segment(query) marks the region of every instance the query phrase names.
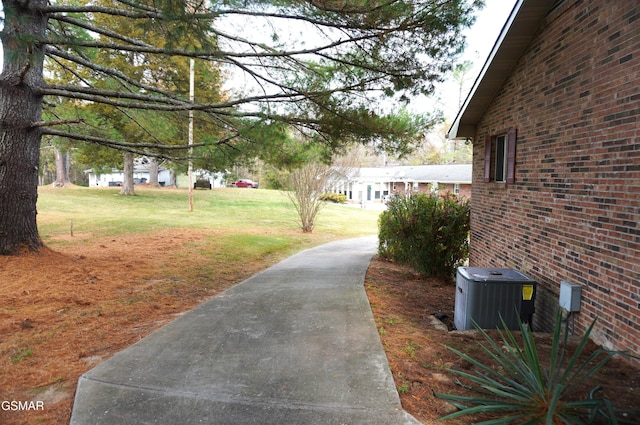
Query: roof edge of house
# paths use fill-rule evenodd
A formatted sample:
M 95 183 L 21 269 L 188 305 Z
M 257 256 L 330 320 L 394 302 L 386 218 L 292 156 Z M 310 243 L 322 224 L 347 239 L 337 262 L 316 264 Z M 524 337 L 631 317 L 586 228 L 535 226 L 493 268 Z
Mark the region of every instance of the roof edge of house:
M 493 99 L 530 43 L 543 18 L 558 4 L 558 0 L 517 0 L 481 70 L 446 135 L 447 139 L 472 139 L 475 135 L 476 125 L 480 120 L 486 108 Z

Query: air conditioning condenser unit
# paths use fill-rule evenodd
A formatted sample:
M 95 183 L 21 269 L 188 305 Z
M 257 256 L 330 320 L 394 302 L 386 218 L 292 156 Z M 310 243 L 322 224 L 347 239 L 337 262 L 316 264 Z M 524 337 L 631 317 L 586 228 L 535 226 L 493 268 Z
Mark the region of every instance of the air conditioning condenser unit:
M 474 322 L 482 329 L 491 329 L 502 328 L 501 317 L 509 329 L 518 331 L 520 323 L 526 323 L 530 325 L 534 311 L 534 306 L 536 287 L 536 282 L 518 270 L 497 268 L 459 267 L 457 271 L 454 316 L 454 325 L 458 330 L 475 329 Z

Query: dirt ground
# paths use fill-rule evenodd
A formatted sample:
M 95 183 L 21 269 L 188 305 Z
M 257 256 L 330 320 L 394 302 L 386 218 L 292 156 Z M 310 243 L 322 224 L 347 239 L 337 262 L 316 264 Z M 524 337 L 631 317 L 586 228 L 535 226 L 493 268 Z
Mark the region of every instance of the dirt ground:
M 485 339 L 475 331 L 452 331 L 453 325 L 455 296 L 454 283 L 417 275 L 409 267 L 374 259 L 369 267 L 365 284 L 376 322 L 399 393 L 403 407 L 424 424 L 435 424 L 437 418 L 456 410 L 453 406 L 434 396 L 434 392 L 467 395 L 477 395 L 457 384 L 457 376 L 450 373 L 446 369 L 456 368 L 469 371 L 472 365 L 450 352 L 446 347 L 453 347 L 488 365 L 495 364 L 477 344 Z M 616 409 L 640 409 L 640 369 L 632 367 L 625 361 L 613 358 L 601 371 L 595 380 L 585 385 L 577 396 L 583 399 L 597 384 L 602 386 L 604 396 L 613 402 Z M 549 334 L 536 334 L 536 343 L 541 361 L 548 360 L 551 349 L 551 339 Z M 480 418 L 461 417 L 444 423 L 459 425 L 471 423 Z M 640 415 L 626 415 L 619 417 L 630 424 L 640 424 Z M 599 348 L 594 344 L 588 344 L 588 354 Z M 496 332 L 487 331 L 495 340 L 499 340 Z
M 28 424 L 68 424 L 77 380 L 81 374 L 198 304 L 273 263 L 277 259 L 269 258 L 241 265 L 212 264 L 212 255 L 205 257 L 199 248 L 212 233 L 173 230 L 152 234 L 102 239 L 80 244 L 61 245 L 54 250 L 45 249 L 41 254 L 22 257 L 0 257 L 0 402 L 0 423 L 5 425 Z M 404 267 L 375 259 L 370 266 L 365 286 L 404 408 L 427 425 L 450 410 L 450 406 L 433 396 L 434 391 L 444 392 L 463 391 L 446 369 L 461 363 L 444 348 L 446 344 L 461 349 L 474 349 L 474 333 L 447 332 L 432 314 L 441 313 L 452 320 L 454 299 L 452 287 L 438 280 L 421 278 Z M 600 378 L 606 394 L 622 408 L 639 406 L 640 374 L 625 363 L 613 362 Z M 10 410 L 10 401 L 33 401 L 38 410 L 24 411 Z M 450 422 L 455 424 L 470 423 L 466 420 Z

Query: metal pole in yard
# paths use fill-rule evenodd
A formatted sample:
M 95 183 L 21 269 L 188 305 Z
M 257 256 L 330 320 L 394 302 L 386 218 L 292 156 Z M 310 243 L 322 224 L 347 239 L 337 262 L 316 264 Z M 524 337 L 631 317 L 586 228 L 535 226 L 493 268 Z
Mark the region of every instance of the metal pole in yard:
M 189 156 L 188 166 L 189 186 L 189 210 L 191 213 L 194 209 L 193 190 L 194 190 L 193 177 L 192 150 L 191 146 L 193 143 L 194 120 L 194 116 L 193 109 L 189 109 L 189 128 L 188 132 Z M 191 103 L 195 102 L 194 101 L 194 60 L 192 57 L 190 60 L 190 90 L 189 94 Z

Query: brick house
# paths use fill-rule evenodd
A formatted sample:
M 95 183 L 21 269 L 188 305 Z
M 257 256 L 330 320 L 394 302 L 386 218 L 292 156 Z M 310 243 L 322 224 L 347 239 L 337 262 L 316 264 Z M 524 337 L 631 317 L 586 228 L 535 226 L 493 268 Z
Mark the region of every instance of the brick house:
M 462 198 L 470 199 L 471 195 L 471 186 L 472 164 L 440 164 L 438 165 L 400 166 L 392 167 L 393 171 L 393 176 L 389 181 L 389 192 L 393 195 L 411 193 L 430 193 L 436 191 L 441 194 L 450 193 L 454 194 Z
M 558 307 L 561 280 L 581 287 L 580 312 L 573 313 L 569 322 L 580 335 L 595 317 L 599 317 L 592 338 L 605 347 L 640 354 L 640 6 L 637 1 L 602 0 L 522 0 L 516 4 L 479 76 L 450 129 L 448 137 L 474 141 L 470 265 L 480 267 L 505 267 L 520 270 L 539 282 L 534 329 L 549 330 Z
M 460 197 L 468 199 L 471 197 L 471 186 L 472 164 L 441 164 L 435 165 L 368 167 L 341 169 L 336 169 L 333 177 L 329 182 L 326 191 L 336 193 L 345 194 L 350 202 L 382 202 L 387 195 L 394 195 L 420 192 L 424 193 L 437 192 L 441 194 L 452 193 Z

